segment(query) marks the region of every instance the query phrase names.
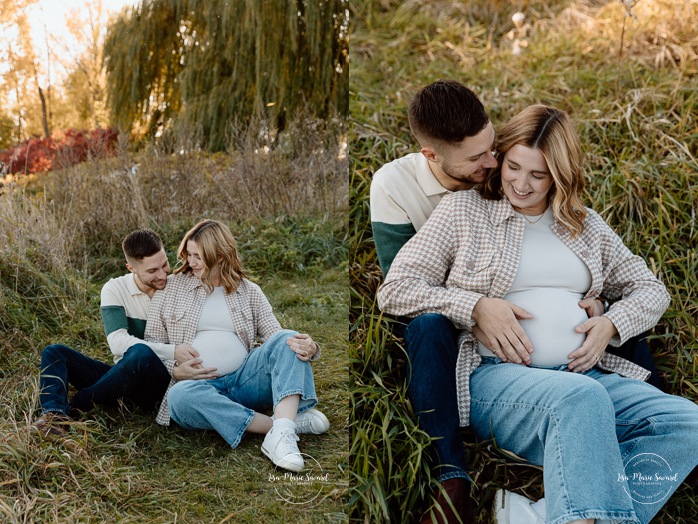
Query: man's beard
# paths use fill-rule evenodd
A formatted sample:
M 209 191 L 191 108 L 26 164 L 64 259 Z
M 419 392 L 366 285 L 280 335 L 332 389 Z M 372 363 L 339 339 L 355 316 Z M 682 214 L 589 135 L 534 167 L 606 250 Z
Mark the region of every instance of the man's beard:
M 486 169 L 482 169 L 467 175 L 460 175 L 456 174 L 448 163 L 444 162 L 441 166 L 441 171 L 452 179 L 462 183 L 479 184 L 483 182 L 487 171 Z

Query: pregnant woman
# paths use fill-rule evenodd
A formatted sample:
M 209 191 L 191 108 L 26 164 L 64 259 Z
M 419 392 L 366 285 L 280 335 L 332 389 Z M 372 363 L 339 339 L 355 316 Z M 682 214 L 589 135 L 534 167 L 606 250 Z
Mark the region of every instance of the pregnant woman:
M 616 345 L 655 326 L 669 303 L 669 294 L 642 259 L 632 254 L 598 214 L 582 205 L 583 176 L 580 144 L 567 113 L 537 104 L 516 115 L 501 131 L 496 151 L 499 166 L 489 174 L 479 191 L 462 191 L 445 196 L 426 224 L 398 254 L 377 296 L 382 309 L 391 314 L 413 316 L 429 313 L 442 313 L 463 329 L 456 372 L 461 425 L 470 425 L 479 439 L 495 439 L 499 445 L 543 467 L 548 524 L 648 523 L 698 462 L 698 406 L 689 400 L 666 394 L 644 382 L 649 372 L 621 358 L 604 352 L 608 344 Z M 584 310 L 601 294 L 612 303 L 608 311 L 599 316 L 587 315 Z
M 245 277 L 235 240 L 227 226 L 218 221 L 202 220 L 186 234 L 178 249 L 179 264 L 163 291 L 156 293 L 150 306 L 145 335 L 145 340 L 189 345 L 194 348 L 193 358 L 186 361 L 168 363 L 174 378 L 158 413 L 158 423 L 169 424 L 170 417 L 184 429 L 212 429 L 218 431 L 232 448 L 237 447 L 245 432 L 265 434 L 261 450 L 277 466 L 296 472 L 303 468 L 304 462 L 297 446 L 298 433 L 324 433 L 330 428 L 327 418 L 314 407 L 317 403 L 313 375 L 309 361 L 319 357 L 319 346 L 308 335 L 282 329 L 261 289 Z M 273 410 L 273 417 L 263 414 L 267 410 Z

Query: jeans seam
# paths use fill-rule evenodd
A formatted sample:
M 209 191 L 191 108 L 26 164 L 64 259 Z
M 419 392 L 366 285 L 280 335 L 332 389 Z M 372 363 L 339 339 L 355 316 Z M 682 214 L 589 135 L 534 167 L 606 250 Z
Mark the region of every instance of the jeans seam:
M 280 401 L 289 396 L 294 395 L 300 395 L 300 401 L 315 401 L 307 407 L 304 407 L 303 411 L 311 408 L 315 405 L 317 405 L 317 395 L 312 396 L 305 394 L 302 389 L 297 389 L 295 390 L 290 390 L 282 393 L 278 395 L 278 401 L 277 399 L 272 408 L 275 409 Z
M 637 515 L 633 512 L 617 512 L 605 510 L 585 510 L 581 511 L 573 511 L 562 515 L 551 521 L 546 520 L 547 524 L 563 524 L 574 520 L 591 519 L 600 519 L 613 520 L 615 524 L 638 524 L 639 522 Z
M 244 424 L 242 425 L 240 430 L 236 437 L 234 443 L 229 443 L 234 450 L 239 444 L 244 436 L 245 431 L 249 426 L 254 418 L 254 411 L 248 417 Z

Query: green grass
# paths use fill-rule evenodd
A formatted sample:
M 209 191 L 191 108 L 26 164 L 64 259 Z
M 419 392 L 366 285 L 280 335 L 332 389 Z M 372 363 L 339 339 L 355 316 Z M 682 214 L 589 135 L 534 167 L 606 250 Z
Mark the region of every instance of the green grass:
M 91 162 L 34 179 L 26 186 L 0 195 L 0 467 L 0 523 L 39 523 L 108 522 L 121 523 L 346 522 L 348 494 L 348 386 L 346 340 L 347 285 L 346 160 L 338 155 L 340 136 L 297 125 L 293 139 L 304 143 L 295 150 L 280 148 L 250 161 L 241 159 L 254 144 L 245 144 L 227 154 L 170 155 L 161 151 L 123 152 L 115 159 Z M 283 326 L 309 333 L 323 348 L 322 358 L 313 364 L 319 407 L 332 422 L 328 434 L 303 436 L 299 449 L 314 459 L 327 480 L 312 485 L 318 491 L 290 491 L 314 499 L 294 506 L 280 499 L 287 485 L 268 476 L 280 474 L 260 450 L 262 438 L 248 435 L 234 451 L 214 432 L 192 432 L 156 425 L 154 415 L 125 409 L 97 410 L 72 425 L 70 438 L 61 442 L 42 441 L 29 430 L 37 413 L 40 352 L 45 345 L 61 342 L 101 361 L 111 362 L 99 315 L 99 292 L 106 279 L 126 273 L 120 239 L 136 227 L 150 226 L 161 234 L 174 267 L 175 251 L 184 233 L 205 216 L 229 223 L 252 279 L 260 284 Z M 276 204 L 269 195 L 283 184 L 288 198 Z M 142 162 L 138 176 L 129 173 L 131 164 Z M 265 191 L 248 195 L 245 191 L 265 184 Z
M 353 381 L 350 462 L 351 477 L 350 520 L 358 522 L 408 522 L 419 516 L 429 500 L 429 473 L 422 458 L 430 439 L 416 425 L 404 388 L 404 345 L 390 333 L 389 322 L 375 306 L 375 293 L 382 279 L 370 230 L 369 191 L 372 174 L 387 161 L 417 150 L 406 119 L 407 103 L 419 88 L 439 78 L 456 78 L 479 93 L 496 127 L 531 103 L 551 103 L 569 112 L 577 123 L 586 156 L 586 203 L 601 213 L 634 252 L 642 256 L 666 284 L 673 302 L 649 339 L 656 361 L 672 393 L 698 400 L 698 267 L 696 214 L 698 205 L 698 144 L 696 94 L 698 39 L 698 5 L 657 0 L 638 1 L 631 11 L 637 18 L 626 18 L 622 3 L 609 1 L 503 2 L 363 0 L 353 3 L 352 64 L 350 91 L 353 126 L 350 136 L 350 373 Z M 506 457 L 490 443 L 475 444 L 466 432 L 464 439 L 471 460 L 478 522 L 489 522 L 494 489 L 502 486 L 536 499 L 542 494 L 541 471 Z M 655 522 L 689 523 L 698 520 L 698 506 L 690 491 L 682 486 L 660 513 Z M 521 56 L 513 57 L 508 32 L 514 28 L 510 15 L 521 9 L 531 25 Z
M 214 432 L 191 432 L 156 425 L 153 415 L 115 410 L 93 412 L 85 421 L 75 422 L 70 439 L 63 443 L 47 443 L 36 438 L 28 429 L 37 407 L 38 365 L 42 345 L 62 341 L 100 360 L 109 361 L 111 357 L 100 327 L 96 284 L 88 286 L 93 292 L 70 288 L 63 296 L 59 290 L 66 283 L 47 276 L 42 287 L 9 298 L 17 307 L 5 309 L 5 321 L 23 334 L 2 343 L 0 401 L 0 521 L 5 522 L 169 522 L 339 522 L 346 521 L 348 401 L 344 329 L 347 307 L 346 271 L 321 264 L 311 265 L 303 275 L 256 271 L 260 281 L 282 324 L 309 333 L 323 346 L 323 359 L 313 364 L 320 407 L 333 424 L 328 435 L 303 437 L 300 450 L 316 459 L 329 478 L 313 505 L 294 507 L 281 502 L 268 476 L 276 469 L 260 452 L 261 438 L 248 435 L 234 451 Z M 48 296 L 56 300 L 29 318 L 29 304 L 46 302 Z M 44 321 L 44 314 L 53 315 L 53 322 Z M 29 282 L 37 275 L 26 275 Z

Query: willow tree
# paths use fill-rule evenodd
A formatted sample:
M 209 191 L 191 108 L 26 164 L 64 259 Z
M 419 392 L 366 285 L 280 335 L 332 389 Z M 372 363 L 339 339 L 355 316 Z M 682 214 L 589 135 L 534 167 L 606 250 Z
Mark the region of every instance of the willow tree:
M 226 148 L 226 132 L 232 122 L 262 114 L 280 130 L 300 107 L 323 118 L 335 111 L 347 114 L 348 108 L 348 87 L 347 0 L 143 0 L 139 6 L 125 13 L 110 28 L 104 49 L 108 78 L 108 94 L 113 119 L 124 127 L 136 122 L 151 131 L 179 120 L 202 130 L 207 146 L 214 150 Z
M 183 40 L 179 31 L 179 21 L 170 2 L 159 0 L 143 0 L 140 5 L 130 10 L 124 10 L 108 28 L 103 53 L 107 74 L 107 96 L 112 122 L 127 130 L 135 129 L 140 132 L 151 134 L 159 127 L 171 120 L 178 112 L 181 106 L 178 76 L 182 71 Z

